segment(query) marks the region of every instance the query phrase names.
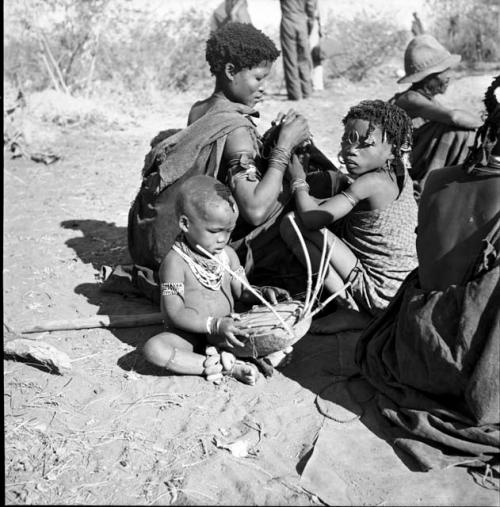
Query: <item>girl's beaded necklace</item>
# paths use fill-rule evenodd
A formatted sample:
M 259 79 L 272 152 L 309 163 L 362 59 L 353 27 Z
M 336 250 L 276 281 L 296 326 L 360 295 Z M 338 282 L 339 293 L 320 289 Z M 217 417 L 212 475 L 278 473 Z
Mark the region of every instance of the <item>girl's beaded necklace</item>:
M 192 250 L 184 240 L 181 238 L 176 240 L 172 247 L 187 263 L 197 280 L 205 287 L 211 290 L 220 290 L 225 270 L 223 266 L 215 261 L 205 257 Z M 229 265 L 227 254 L 224 251 L 214 256 L 225 266 Z

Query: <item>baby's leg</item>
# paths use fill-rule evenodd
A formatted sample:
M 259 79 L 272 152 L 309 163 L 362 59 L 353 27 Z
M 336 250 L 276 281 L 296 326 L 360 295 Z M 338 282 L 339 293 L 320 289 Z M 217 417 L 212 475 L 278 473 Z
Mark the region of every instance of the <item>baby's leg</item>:
M 175 333 L 170 331 L 166 331 L 154 336 L 147 341 L 143 348 L 144 355 L 148 361 L 156 365 L 178 374 L 191 375 L 201 375 L 206 374 L 205 370 L 206 366 L 207 356 L 195 352 L 194 349 L 203 345 L 204 336 L 186 333 Z M 223 368 L 220 365 L 219 371 Z
M 233 377 L 243 383 L 250 385 L 254 385 L 260 375 L 256 366 L 250 363 L 239 360 L 231 353 L 224 350 L 221 354 L 221 360 L 223 367 L 223 374 Z

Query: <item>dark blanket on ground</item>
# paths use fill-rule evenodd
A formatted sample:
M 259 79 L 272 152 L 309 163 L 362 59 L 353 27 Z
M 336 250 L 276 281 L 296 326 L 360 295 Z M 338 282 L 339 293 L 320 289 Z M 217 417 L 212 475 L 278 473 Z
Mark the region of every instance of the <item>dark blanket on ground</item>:
M 361 336 L 356 353 L 356 360 L 366 378 L 378 391 L 378 406 L 386 418 L 407 432 L 407 438 L 397 438 L 394 443 L 415 457 L 424 469 L 439 468 L 460 464 L 478 465 L 487 462 L 498 462 L 500 451 L 499 367 L 500 363 L 500 260 L 497 224 L 487 241 L 475 271 L 463 285 L 450 286 L 446 290 L 425 292 L 420 288 L 417 269 L 409 275 L 384 314 L 370 325 Z

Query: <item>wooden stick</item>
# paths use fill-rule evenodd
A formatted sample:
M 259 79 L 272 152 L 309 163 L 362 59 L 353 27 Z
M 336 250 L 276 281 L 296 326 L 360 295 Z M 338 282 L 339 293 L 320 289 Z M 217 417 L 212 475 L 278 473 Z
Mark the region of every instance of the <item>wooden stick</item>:
M 323 241 L 320 261 L 315 286 L 312 294 L 310 303 L 309 307 L 305 308 L 303 313 L 307 314 L 311 311 L 313 307 L 320 289 L 323 284 L 323 280 L 322 276 L 325 259 L 327 242 L 327 238 L 325 229 L 323 227 L 322 231 L 323 237 Z
M 323 269 L 319 275 L 319 280 L 321 280 L 321 286 L 324 285 L 324 281 L 328 272 L 330 259 L 332 255 L 335 244 L 335 238 L 333 238 L 332 242 L 329 248 L 323 267 Z M 313 310 L 313 303 L 311 303 L 309 307 L 307 312 L 305 312 L 306 315 L 310 314 Z M 324 239 L 327 240 L 327 232 L 323 228 Z M 314 298 L 316 299 L 317 294 L 314 294 Z M 318 282 L 316 287 L 319 287 Z
M 322 303 L 320 303 L 315 311 L 309 313 L 306 317 L 310 317 L 311 318 L 325 307 L 329 303 L 344 291 L 351 285 L 351 282 L 347 282 L 340 290 L 330 296 Z
M 306 293 L 303 312 L 301 313 L 301 317 L 303 317 L 305 313 L 305 310 L 309 307 L 309 303 L 311 295 L 312 283 L 312 270 L 310 257 L 303 237 L 295 221 L 294 217 L 290 214 L 290 220 L 295 231 L 299 239 L 305 258 L 306 265 L 307 269 L 307 284 Z
M 35 333 L 46 331 L 69 330 L 96 328 L 119 328 L 138 327 L 150 325 L 162 324 L 165 316 L 160 312 L 155 313 L 130 315 L 97 315 L 92 317 L 80 319 L 73 319 L 49 321 L 23 329 L 19 332 L 24 334 Z
M 295 334 L 288 324 L 285 321 L 272 307 L 265 299 L 252 288 L 250 284 L 227 266 L 220 262 L 216 257 L 211 254 L 205 249 L 199 245 L 196 245 L 196 248 L 210 258 L 218 263 L 224 269 L 241 283 L 268 308 L 269 308 L 292 338 Z

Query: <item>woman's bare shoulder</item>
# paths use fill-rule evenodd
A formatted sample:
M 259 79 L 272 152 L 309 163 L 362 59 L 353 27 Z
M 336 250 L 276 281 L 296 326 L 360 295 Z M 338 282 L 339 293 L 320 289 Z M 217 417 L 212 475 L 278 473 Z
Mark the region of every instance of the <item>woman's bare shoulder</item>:
M 232 154 L 247 152 L 253 153 L 255 148 L 254 138 L 251 131 L 249 127 L 243 126 L 245 127 L 238 127 L 229 133 L 226 142 L 224 152 L 225 156 Z

